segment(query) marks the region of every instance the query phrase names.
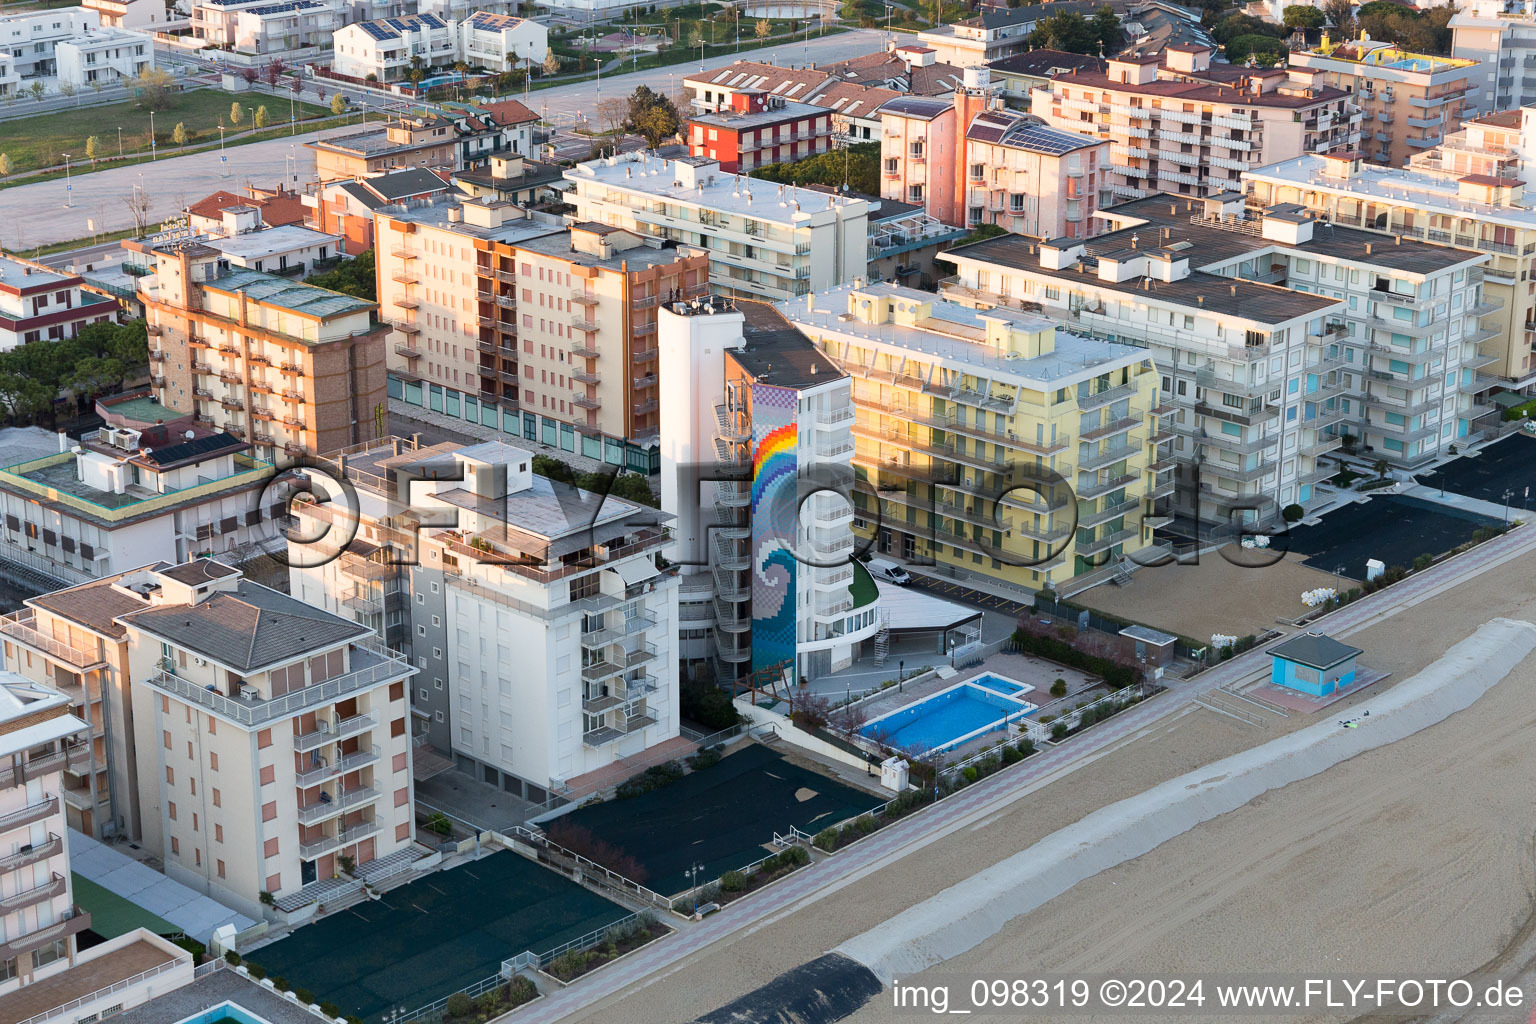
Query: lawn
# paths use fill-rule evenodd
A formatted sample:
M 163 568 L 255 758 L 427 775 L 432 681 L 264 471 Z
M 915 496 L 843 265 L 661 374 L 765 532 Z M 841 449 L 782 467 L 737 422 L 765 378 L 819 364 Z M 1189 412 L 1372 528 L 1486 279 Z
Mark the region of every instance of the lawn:
M 149 149 L 150 111 L 132 100 L 103 106 L 88 106 L 0 122 L 0 151 L 9 156 L 13 174 L 60 163 L 67 152 L 75 165 L 86 165 L 86 139 L 96 136 L 101 158 L 118 155 L 118 131 L 121 127 L 123 153 Z M 160 153 L 174 155 L 180 148 L 171 141 L 176 124 L 183 123 L 188 131 L 188 145 L 218 141 L 220 120 L 228 129 L 231 106 L 237 97 L 219 91 L 203 89 L 174 94 L 171 107 L 153 114 Z M 237 98 L 247 108 L 240 127 L 250 129 L 256 107 L 267 106 L 269 127 L 289 119 L 289 104 L 286 98 L 253 94 Z M 293 108 L 300 119 L 331 115 L 328 109 L 305 103 L 296 103 Z

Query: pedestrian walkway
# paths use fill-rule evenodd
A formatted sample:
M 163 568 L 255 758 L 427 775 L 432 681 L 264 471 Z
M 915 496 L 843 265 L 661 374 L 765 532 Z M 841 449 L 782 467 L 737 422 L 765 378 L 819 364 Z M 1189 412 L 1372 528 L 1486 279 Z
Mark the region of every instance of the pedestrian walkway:
M 1529 510 L 1514 506 L 1505 506 L 1498 503 L 1418 484 L 1402 487 L 1399 493 L 1432 502 L 1477 513 L 1508 522 L 1517 519 L 1529 518 Z

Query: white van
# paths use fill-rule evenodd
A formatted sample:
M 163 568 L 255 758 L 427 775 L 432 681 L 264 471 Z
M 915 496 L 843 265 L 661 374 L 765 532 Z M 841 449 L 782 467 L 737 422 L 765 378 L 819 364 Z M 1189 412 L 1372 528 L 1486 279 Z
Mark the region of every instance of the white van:
M 912 576 L 903 567 L 887 559 L 873 558 L 866 563 L 866 568 L 875 579 L 883 580 L 901 586 L 907 586 L 912 580 Z

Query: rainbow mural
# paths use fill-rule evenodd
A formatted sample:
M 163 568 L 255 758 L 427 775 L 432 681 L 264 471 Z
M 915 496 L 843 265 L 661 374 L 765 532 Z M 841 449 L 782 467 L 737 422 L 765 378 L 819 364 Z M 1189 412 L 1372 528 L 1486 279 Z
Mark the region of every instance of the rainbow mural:
M 753 479 L 751 495 L 752 531 L 752 668 L 759 671 L 784 662 L 794 664 L 796 648 L 796 559 L 793 552 L 798 528 L 796 391 L 767 385 L 752 385 L 753 434 Z

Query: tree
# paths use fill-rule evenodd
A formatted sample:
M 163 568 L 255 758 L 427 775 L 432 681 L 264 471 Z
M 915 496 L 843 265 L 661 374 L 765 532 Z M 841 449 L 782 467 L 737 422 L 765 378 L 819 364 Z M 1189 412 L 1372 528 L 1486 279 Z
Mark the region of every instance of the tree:
M 1228 61 L 1234 64 L 1241 64 L 1251 59 L 1258 63 L 1273 63 L 1285 60 L 1289 52 L 1288 48 L 1281 40 L 1269 35 L 1252 34 L 1239 36 L 1228 41 L 1224 49 Z
M 41 81 L 34 81 L 29 88 L 29 93 L 35 100 L 40 102 L 43 99 L 46 92 L 46 88 Z
M 62 382 L 64 387 L 73 392 L 79 397 L 86 398 L 98 395 L 122 383 L 128 373 L 120 361 L 109 357 L 86 357 L 77 362 Z
M 261 77 L 260 73 L 255 67 L 244 67 L 239 72 L 241 79 L 249 86 L 254 85 Z
M 374 251 L 370 249 L 349 260 L 344 260 L 331 270 L 311 275 L 306 279 L 306 283 L 371 301 L 377 301 Z
M 1088 21 L 1081 13 L 1070 12 L 1065 14 L 1053 15 L 1042 19 L 1029 37 L 1030 45 L 1084 54 L 1097 54 L 1101 44 L 1095 24 Z
M 1284 8 L 1283 15 L 1283 21 L 1286 27 L 1294 29 L 1317 29 L 1322 27 L 1327 19 L 1324 12 L 1313 6 L 1291 5 Z
M 628 120 L 629 108 L 629 103 L 626 99 L 619 97 L 608 97 L 598 101 L 595 106 L 595 111 L 600 123 L 606 126 L 607 132 L 612 135 L 618 135 Z
M 150 206 L 150 199 L 147 192 L 142 189 L 136 189 L 127 196 L 123 197 L 123 201 L 128 208 L 135 222 L 136 237 L 143 237 L 146 232 L 148 211 Z
M 768 19 L 759 19 L 754 28 L 754 34 L 758 40 L 765 40 L 772 34 L 772 27 Z
M 797 161 L 769 165 L 757 168 L 750 172 L 751 176 L 770 181 L 789 184 L 821 184 L 839 188 L 846 183 L 851 190 L 869 195 L 879 195 L 879 184 L 880 143 L 855 143 L 843 149 L 810 156 Z
M 1119 17 L 1111 7 L 1107 4 L 1097 9 L 1090 25 L 1101 45 L 1103 54 L 1113 55 L 1123 47 L 1124 35 Z
M 545 75 L 554 75 L 559 74 L 561 67 L 561 58 L 551 49 L 547 53 L 542 64 L 542 68 Z
M 418 85 L 426 78 L 426 71 L 422 57 L 419 55 L 413 55 L 410 60 L 406 78 L 410 81 L 412 85 Z
M 263 76 L 269 86 L 275 88 L 282 76 L 287 70 L 284 61 L 275 58 L 269 61 L 263 68 Z
M 704 40 L 703 30 L 701 24 L 696 24 L 690 31 L 689 39 L 688 43 L 690 48 L 695 49 L 702 47 Z
M 240 125 L 243 114 L 241 104 L 237 101 L 232 103 L 229 117 L 232 128 Z
M 177 122 L 172 133 L 172 142 L 179 146 L 184 146 L 189 140 L 189 134 L 184 122 Z
M 345 110 L 347 106 L 346 98 L 343 94 L 338 92 L 332 98 L 330 108 L 334 115 L 341 115 Z
M 681 129 L 682 122 L 673 100 L 654 92 L 642 84 L 628 98 L 628 113 L 625 128 L 644 137 L 650 148 L 655 149 Z
M 69 82 L 65 81 L 59 83 L 58 90 L 60 95 L 66 98 L 73 97 L 76 92 L 75 86 Z
M 1225 45 L 1231 40 L 1243 35 L 1265 35 L 1278 39 L 1289 33 L 1284 27 L 1246 14 L 1234 13 L 1221 20 L 1211 31 L 1212 38 L 1219 44 Z
M 145 66 L 134 80 L 134 91 L 141 104 L 153 110 L 160 111 L 172 106 L 173 84 L 170 74 L 166 70 Z
M 257 129 L 262 129 L 266 127 L 268 122 L 268 115 L 266 105 L 262 105 L 257 108 L 254 117 L 254 127 Z
M 97 136 L 93 135 L 87 138 L 85 146 L 85 154 L 87 158 L 91 160 L 93 167 L 96 164 L 100 150 L 100 141 Z
M 10 157 L 6 153 L 0 152 L 0 177 L 7 176 L 12 172 L 12 165 Z

